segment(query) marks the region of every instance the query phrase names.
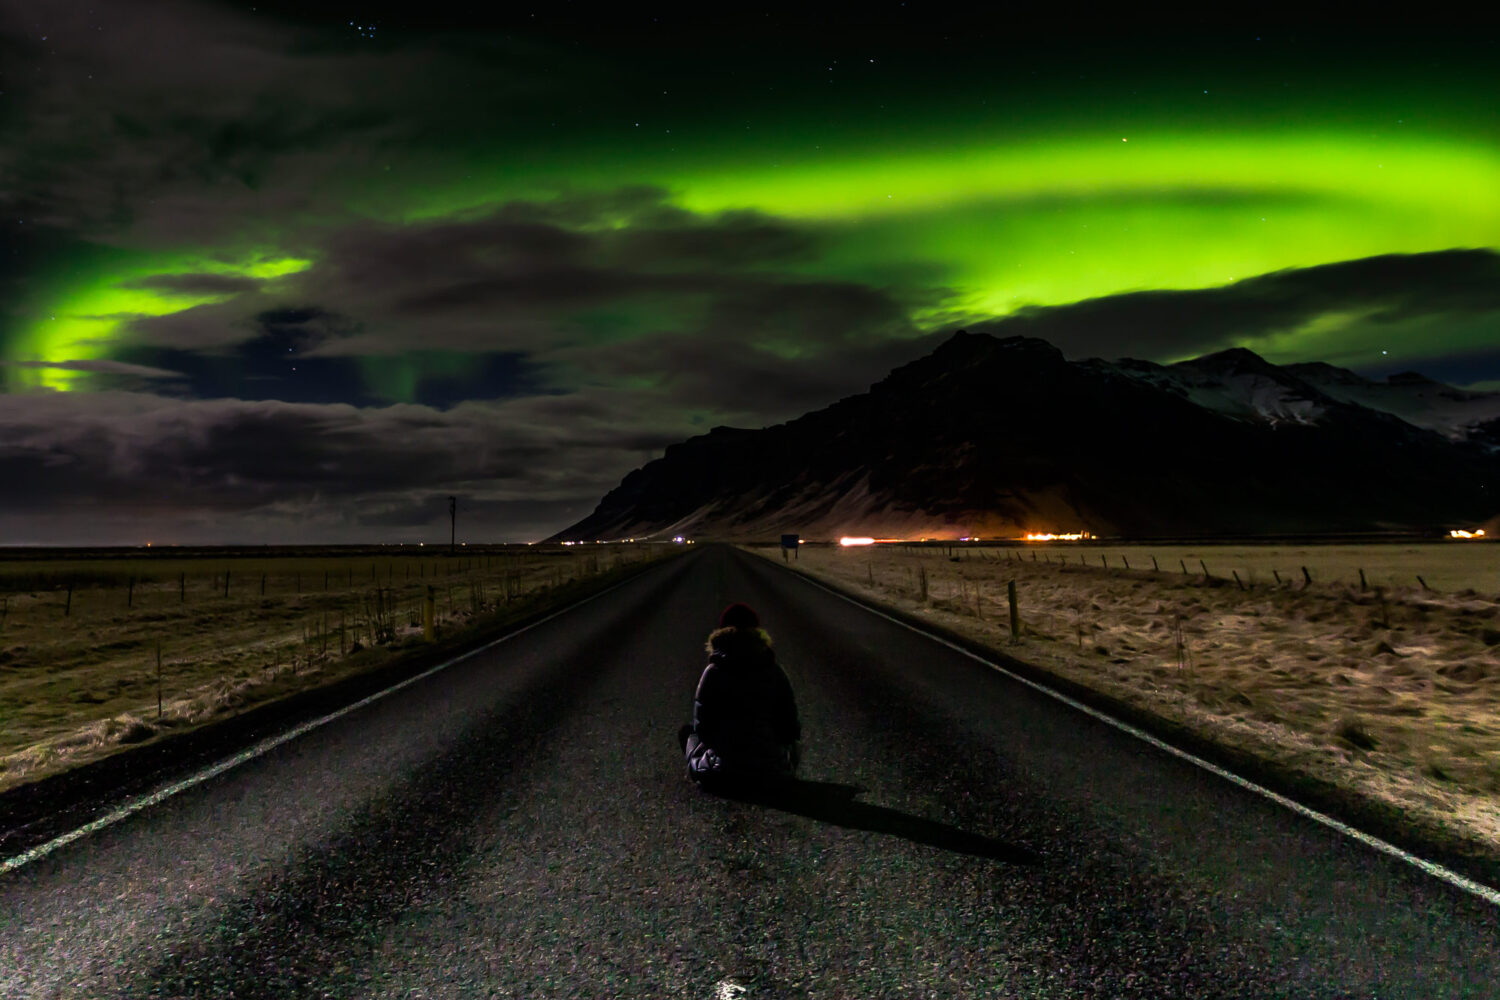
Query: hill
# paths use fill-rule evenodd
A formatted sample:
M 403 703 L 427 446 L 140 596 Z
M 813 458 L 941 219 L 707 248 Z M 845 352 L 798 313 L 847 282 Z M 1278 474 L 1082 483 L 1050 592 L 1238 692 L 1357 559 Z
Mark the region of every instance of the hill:
M 554 537 L 561 541 L 687 535 L 766 539 L 791 530 L 810 538 L 1011 536 L 1028 531 L 1080 530 L 1131 537 L 1239 535 L 1429 529 L 1477 523 L 1500 512 L 1500 462 L 1479 418 L 1471 427 L 1449 416 L 1425 426 L 1375 406 L 1374 394 L 1330 390 L 1326 373 L 1303 366 L 1279 367 L 1241 348 L 1170 366 L 1130 360 L 1071 362 L 1044 340 L 959 332 L 930 354 L 895 370 L 865 392 L 785 423 L 757 430 L 721 427 L 668 448 L 664 456 L 629 474 L 586 518 Z

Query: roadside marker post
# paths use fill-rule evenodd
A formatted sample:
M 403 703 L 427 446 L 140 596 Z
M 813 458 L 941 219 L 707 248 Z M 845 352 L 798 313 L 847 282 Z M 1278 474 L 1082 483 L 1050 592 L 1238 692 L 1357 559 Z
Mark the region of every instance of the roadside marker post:
M 1018 607 L 1016 581 L 1013 579 L 1008 582 L 1008 593 L 1010 617 L 1010 624 L 1013 642 L 1020 642 L 1020 621 Z

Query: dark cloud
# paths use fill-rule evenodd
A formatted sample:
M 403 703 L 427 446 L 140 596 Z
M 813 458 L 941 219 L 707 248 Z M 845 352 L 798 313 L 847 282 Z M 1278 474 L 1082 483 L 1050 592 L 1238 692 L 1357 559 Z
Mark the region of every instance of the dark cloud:
M 172 516 L 194 520 L 232 516 L 216 533 L 220 541 L 242 537 L 241 524 L 277 525 L 287 541 L 316 541 L 330 527 L 354 537 L 366 525 L 415 526 L 431 495 L 460 495 L 476 510 L 529 510 L 534 521 L 468 521 L 491 538 L 537 537 L 601 495 L 647 452 L 658 452 L 680 433 L 639 413 L 635 401 L 607 393 L 586 393 L 565 400 L 540 397 L 501 405 L 464 404 L 445 411 L 419 406 L 372 408 L 231 400 L 176 400 L 136 393 L 103 392 L 85 395 L 54 393 L 0 396 L 0 481 L 28 484 L 26 490 L 6 497 L 6 523 L 33 525 L 22 537 L 38 542 L 45 525 L 83 509 L 157 525 L 159 538 L 168 537 Z M 392 541 L 419 537 L 393 530 Z
M 204 273 L 154 275 L 120 282 L 118 287 L 194 295 L 231 295 L 258 290 L 262 284 L 258 279 L 228 275 Z
M 413 350 L 516 351 L 541 364 L 560 359 L 575 364 L 581 350 L 657 335 L 696 332 L 722 347 L 748 343 L 795 350 L 807 358 L 851 341 L 874 342 L 917 336 L 910 314 L 913 303 L 939 299 L 942 293 L 929 287 L 932 266 L 914 262 L 908 284 L 889 287 L 804 276 L 802 269 L 826 250 L 816 229 L 746 211 L 701 216 L 666 205 L 662 191 L 638 187 L 609 197 L 595 196 L 506 204 L 480 217 L 404 225 L 361 222 L 333 232 L 315 253 L 316 266 L 286 281 L 295 294 L 351 319 L 359 332 L 327 341 L 314 350 L 319 354 L 397 355 Z M 145 319 L 137 331 L 149 341 L 172 322 Z
M 638 225 L 625 229 L 610 248 L 616 265 L 645 262 L 656 268 L 736 269 L 766 264 L 782 267 L 816 259 L 820 249 L 813 234 L 758 213 L 729 212 L 708 220 L 683 213 L 680 221 L 669 217 L 642 220 Z
M 1048 340 L 1071 357 L 1137 357 L 1160 361 L 1193 356 L 1295 331 L 1325 316 L 1349 315 L 1366 328 L 1418 318 L 1437 325 L 1456 315 L 1500 313 L 1500 255 L 1488 250 L 1452 250 L 1416 255 L 1388 255 L 1271 273 L 1220 287 L 1199 290 L 1138 292 L 1088 300 L 1064 306 L 1026 309 L 1004 319 L 972 325 L 974 330 L 1002 335 L 1024 334 Z
M 6 72 L 5 143 L 0 146 L 0 216 L 93 238 L 167 247 L 205 243 L 226 236 L 238 240 L 308 209 L 342 210 L 349 179 L 390 166 L 381 151 L 428 151 L 440 156 L 472 141 L 475 122 L 515 120 L 524 105 L 565 81 L 569 90 L 588 85 L 590 66 L 563 48 L 497 36 L 411 44 L 393 50 L 357 44 L 351 35 L 277 21 L 249 7 L 175 0 L 51 0 L 46 4 L 0 4 L 0 39 Z
M 33 369 L 54 369 L 66 371 L 128 376 L 147 379 L 178 379 L 183 373 L 169 369 L 114 360 L 40 361 L 13 361 L 0 359 L 0 366 Z
M 717 341 L 692 334 L 663 335 L 595 349 L 579 364 L 587 375 L 601 368 L 618 379 L 623 376 L 650 383 L 650 390 L 636 390 L 665 410 L 684 414 L 698 431 L 708 425 L 761 426 L 789 419 L 865 389 L 898 366 L 932 350 L 950 334 L 945 332 L 914 337 L 838 345 L 831 349 L 820 346 L 815 357 L 782 355 L 747 341 Z

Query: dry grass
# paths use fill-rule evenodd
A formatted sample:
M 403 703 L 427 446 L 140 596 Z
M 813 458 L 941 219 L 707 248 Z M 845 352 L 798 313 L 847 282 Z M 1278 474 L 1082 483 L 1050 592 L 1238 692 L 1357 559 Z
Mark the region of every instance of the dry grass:
M 1154 550 L 1162 572 L 1152 572 L 1151 551 L 1048 546 L 1031 562 L 1031 551 L 967 549 L 917 548 L 803 548 L 798 568 L 915 613 L 1064 677 L 1186 726 L 1209 739 L 1342 786 L 1400 810 L 1418 825 L 1448 830 L 1500 849 L 1500 604 L 1495 547 L 1487 545 L 1250 548 Z M 1010 639 L 1006 582 L 1016 580 L 1024 634 L 1018 646 Z M 1315 582 L 1307 587 L 1299 566 L 1307 564 Z M 1206 561 L 1214 579 L 1205 579 L 1195 559 Z M 1363 565 L 1368 586 L 1361 590 L 1357 570 Z M 1200 571 L 1183 575 L 1180 562 Z
M 244 558 L 0 559 L 0 790 L 42 777 L 170 731 L 180 731 L 307 688 L 379 666 L 422 642 L 421 608 L 428 586 L 433 586 L 440 633 L 488 627 L 541 606 L 563 585 L 661 555 L 661 547 L 613 546 L 584 550 L 522 546 L 454 557 L 421 554 Z M 160 657 L 160 713 L 158 709 L 158 653 Z

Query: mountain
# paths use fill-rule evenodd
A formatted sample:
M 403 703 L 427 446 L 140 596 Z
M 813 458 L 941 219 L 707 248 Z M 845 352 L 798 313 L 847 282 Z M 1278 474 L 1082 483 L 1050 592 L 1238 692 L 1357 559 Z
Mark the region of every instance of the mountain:
M 1331 403 L 1353 405 L 1395 416 L 1414 426 L 1436 432 L 1455 442 L 1469 442 L 1500 455 L 1500 393 L 1463 391 L 1412 372 L 1393 375 L 1383 382 L 1373 381 L 1348 370 L 1320 362 L 1276 366 L 1248 350 L 1236 348 L 1168 366 L 1129 359 L 1113 363 L 1113 367 L 1144 382 L 1175 393 L 1208 408 L 1236 417 L 1262 420 L 1273 425 L 1284 422 L 1315 424 L 1322 421 Z M 1111 363 L 1095 362 L 1109 368 Z
M 1413 372 L 1391 375 L 1383 383 L 1367 379 L 1352 372 L 1323 362 L 1288 365 L 1285 370 L 1305 380 L 1332 398 L 1392 414 L 1414 425 L 1435 431 L 1453 440 L 1474 442 L 1496 453 L 1500 453 L 1500 393 L 1467 391 L 1440 383 Z
M 664 456 L 627 475 L 590 516 L 555 536 L 559 541 L 683 535 L 763 539 L 794 530 L 809 538 L 1010 536 L 1026 531 L 1087 530 L 1097 534 L 1133 536 L 1239 535 L 1417 529 L 1476 523 L 1500 512 L 1500 461 L 1481 440 L 1431 429 L 1326 390 L 1323 372 L 1274 365 L 1245 349 L 1227 351 L 1171 366 L 1129 360 L 1068 362 L 1051 344 L 1032 338 L 998 338 L 961 331 L 925 357 L 897 369 L 867 391 L 789 422 L 754 431 L 721 427 L 668 448 Z

